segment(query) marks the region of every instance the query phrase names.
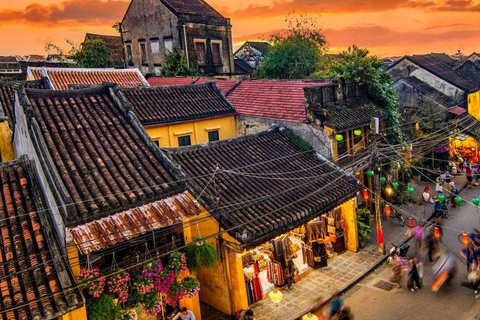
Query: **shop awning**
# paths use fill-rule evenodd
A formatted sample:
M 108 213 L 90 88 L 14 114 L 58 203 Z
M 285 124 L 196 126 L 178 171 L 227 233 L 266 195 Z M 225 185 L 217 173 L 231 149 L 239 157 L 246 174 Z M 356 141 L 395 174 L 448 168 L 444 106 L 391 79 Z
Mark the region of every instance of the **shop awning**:
M 458 133 L 456 134 L 451 138 L 456 139 L 462 141 L 464 141 L 468 139 L 468 138 L 472 136 L 469 136 L 471 135 Z
M 456 115 L 460 115 L 468 111 L 464 108 L 460 108 L 462 107 L 454 106 L 456 107 L 449 108 L 447 111 L 452 114 Z

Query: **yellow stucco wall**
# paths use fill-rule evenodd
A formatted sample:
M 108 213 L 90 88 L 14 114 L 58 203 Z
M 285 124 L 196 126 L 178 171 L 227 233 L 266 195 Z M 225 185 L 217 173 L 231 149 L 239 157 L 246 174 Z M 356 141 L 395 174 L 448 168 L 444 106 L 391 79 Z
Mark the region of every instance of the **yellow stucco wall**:
M 346 223 L 345 228 L 346 248 L 351 251 L 356 252 L 358 251 L 359 244 L 358 235 L 358 227 L 357 222 L 356 209 L 355 198 L 352 198 L 341 205 L 342 211 L 342 216 Z
M 477 90 L 477 92 L 471 93 L 468 96 L 468 113 L 473 116 L 478 120 L 480 120 L 480 94 Z
M 209 143 L 208 134 L 209 131 L 218 131 L 220 140 L 236 137 L 235 116 L 227 116 L 225 117 L 221 117 L 209 119 L 159 126 L 150 126 L 146 127 L 146 131 L 153 140 L 158 140 L 160 147 L 165 148 L 174 147 L 178 147 L 178 138 L 189 135 L 190 135 L 191 145 Z
M 10 129 L 9 122 L 5 120 L 5 121 L 0 122 L 0 153 L 2 162 L 13 160 L 15 159 L 15 155 L 13 147 L 12 134 L 12 130 Z

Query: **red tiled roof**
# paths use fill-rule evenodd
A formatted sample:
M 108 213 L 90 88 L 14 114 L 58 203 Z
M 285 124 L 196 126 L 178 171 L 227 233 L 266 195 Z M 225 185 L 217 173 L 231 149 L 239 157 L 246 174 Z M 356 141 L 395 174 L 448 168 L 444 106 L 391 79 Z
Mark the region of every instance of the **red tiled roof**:
M 447 110 L 448 112 L 453 114 L 456 115 L 460 115 L 464 113 L 466 113 L 466 109 L 461 107 L 456 106 L 451 108 L 450 108 Z
M 150 203 L 137 207 L 97 220 L 71 228 L 67 228 L 67 242 L 73 241 L 82 255 L 101 250 L 108 247 L 137 237 L 153 230 L 178 223 L 186 218 L 194 216 L 200 212 L 199 206 L 184 192 L 171 197 Z
M 30 161 L 23 157 L 19 160 L 3 163 L 0 167 L 0 181 L 2 185 L 0 201 L 0 289 L 1 319 L 5 320 L 48 319 L 56 318 L 82 306 L 83 302 L 78 289 L 72 290 L 75 285 L 72 274 L 68 267 L 59 250 L 59 245 L 52 235 L 53 230 L 48 217 L 48 212 L 43 205 L 40 188 L 36 181 Z
M 318 86 L 326 83 L 304 82 L 299 81 L 293 82 L 263 81 L 242 81 L 227 97 L 229 101 L 233 104 L 238 114 L 297 122 L 304 122 L 306 119 L 306 114 L 305 97 L 303 88 L 309 86 Z
M 235 114 L 235 110 L 225 97 L 219 92 L 214 83 L 204 83 L 206 84 L 155 87 L 127 88 L 121 90 L 126 99 L 133 106 L 133 111 L 137 116 L 143 125 L 167 123 L 211 117 L 216 116 L 225 116 Z
M 223 94 L 226 94 L 229 90 L 233 88 L 233 86 L 239 82 L 240 81 L 232 80 L 227 80 L 207 79 L 198 79 L 195 83 L 215 82 L 217 86 Z
M 107 82 L 117 83 L 116 84 L 121 87 L 134 87 L 144 85 L 148 85 L 148 83 L 138 69 L 99 69 L 65 68 L 40 68 L 28 67 L 27 72 L 33 80 L 40 80 L 42 73 L 42 69 L 46 70 L 47 77 L 52 85 L 52 89 L 57 90 L 68 90 L 70 85 L 88 85 L 101 84 Z
M 164 86 L 177 85 L 192 84 L 194 83 L 196 79 L 192 78 L 178 77 L 160 77 L 152 76 L 154 77 L 149 77 L 147 80 L 151 87 L 152 86 Z
M 62 91 L 26 89 L 26 98 L 30 103 L 38 125 L 29 129 L 32 135 L 41 135 L 51 156 L 52 163 L 42 165 L 55 167 L 70 199 L 62 199 L 74 203 L 69 210 L 64 212 L 65 225 L 70 226 L 89 221 L 148 202 L 160 199 L 178 191 L 178 184 L 173 183 L 174 179 L 160 151 L 156 149 L 144 131 L 140 131 L 141 123 L 136 123 L 116 104 L 121 98 L 113 85 L 102 85 L 86 89 Z
M 14 95 L 13 86 L 17 83 L 21 83 L 27 88 L 32 88 L 45 89 L 43 81 L 39 80 L 33 81 L 14 81 L 4 82 L 0 81 L 0 107 L 8 118 L 11 120 L 14 120 Z

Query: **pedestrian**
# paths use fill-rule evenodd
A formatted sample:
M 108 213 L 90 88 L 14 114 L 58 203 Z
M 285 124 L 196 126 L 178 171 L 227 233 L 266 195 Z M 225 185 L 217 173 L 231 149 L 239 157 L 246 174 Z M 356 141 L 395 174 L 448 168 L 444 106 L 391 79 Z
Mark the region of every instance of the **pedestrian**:
M 473 187 L 473 176 L 472 169 L 470 165 L 471 164 L 466 164 L 466 169 L 467 186 L 470 189 L 474 188 Z
M 430 230 L 427 235 L 426 237 L 427 255 L 430 262 L 433 262 L 433 253 L 435 246 L 436 241 L 434 235 Z
M 480 250 L 475 251 L 474 246 L 470 243 L 469 243 L 466 248 L 462 249 L 460 253 L 465 260 L 467 265 L 467 272 L 469 273 L 472 269 L 472 265 L 477 258 L 480 253 Z
M 443 193 L 443 180 L 441 175 L 439 176 L 438 176 L 436 180 L 435 191 L 438 193 Z
M 402 267 L 400 261 L 397 259 L 393 259 L 392 261 L 391 268 L 391 272 L 389 280 L 390 282 L 395 283 L 397 284 L 397 288 L 401 288 L 400 281 L 401 283 L 402 275 Z
M 171 320 L 196 320 L 196 318 L 192 311 L 190 311 L 185 307 L 181 307 L 179 313 Z
M 332 296 L 332 300 L 330 308 L 330 315 L 329 319 L 335 319 L 335 318 L 339 313 L 344 303 L 343 304 L 343 300 L 340 296 L 340 294 L 341 293 L 337 292 Z
M 416 242 L 415 247 L 417 254 L 421 247 L 424 236 L 424 228 L 423 223 L 421 220 L 413 229 L 412 231 Z
M 458 191 L 456 187 L 454 181 L 450 182 L 451 187 L 450 194 L 450 198 L 451 206 L 455 208 L 456 206 L 456 204 L 455 199 L 458 194 Z
M 471 240 L 475 250 L 480 249 L 480 232 L 478 229 L 474 228 L 472 233 L 471 233 L 468 235 Z
M 410 266 L 408 277 L 407 285 L 409 289 L 413 292 L 417 289 L 421 288 L 420 278 L 418 269 L 417 267 L 416 258 L 412 258 L 409 262 Z
M 246 310 L 245 310 L 238 316 L 238 320 L 255 320 L 254 314 L 253 310 L 249 309 Z
M 475 297 L 476 299 L 480 297 L 479 292 L 479 279 L 480 281 L 479 273 L 478 260 L 474 262 L 472 269 L 468 274 L 467 278 L 472 285 L 472 289 L 474 290 Z
M 349 307 L 347 306 L 343 306 L 340 311 L 338 315 L 338 320 L 353 320 L 353 316 Z

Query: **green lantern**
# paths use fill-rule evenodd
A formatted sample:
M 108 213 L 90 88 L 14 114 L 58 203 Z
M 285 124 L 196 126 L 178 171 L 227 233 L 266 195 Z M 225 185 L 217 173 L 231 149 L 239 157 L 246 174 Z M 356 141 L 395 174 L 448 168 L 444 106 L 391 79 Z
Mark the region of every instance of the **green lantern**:
M 397 182 L 393 182 L 392 185 L 395 190 L 399 187 L 399 183 Z
M 362 130 L 360 129 L 355 129 L 354 132 L 355 137 L 356 136 L 360 136 L 362 134 Z
M 367 176 L 369 177 L 373 177 L 374 173 L 374 171 L 370 170 L 368 171 L 367 172 Z
M 462 198 L 458 197 L 456 197 L 455 200 L 456 204 L 459 206 L 461 203 L 462 202 Z
M 473 198 L 472 201 L 473 204 L 478 207 L 480 202 L 480 200 L 477 198 Z
M 414 188 L 410 187 L 409 186 L 407 190 L 409 194 L 411 197 L 414 192 Z
M 439 197 L 438 198 L 441 203 L 444 203 L 445 201 L 445 195 L 441 194 L 437 196 Z
M 380 181 L 383 186 L 386 182 L 386 178 L 384 177 L 380 177 Z
M 341 134 L 336 134 L 335 136 L 335 140 L 340 142 L 344 140 L 344 136 Z

